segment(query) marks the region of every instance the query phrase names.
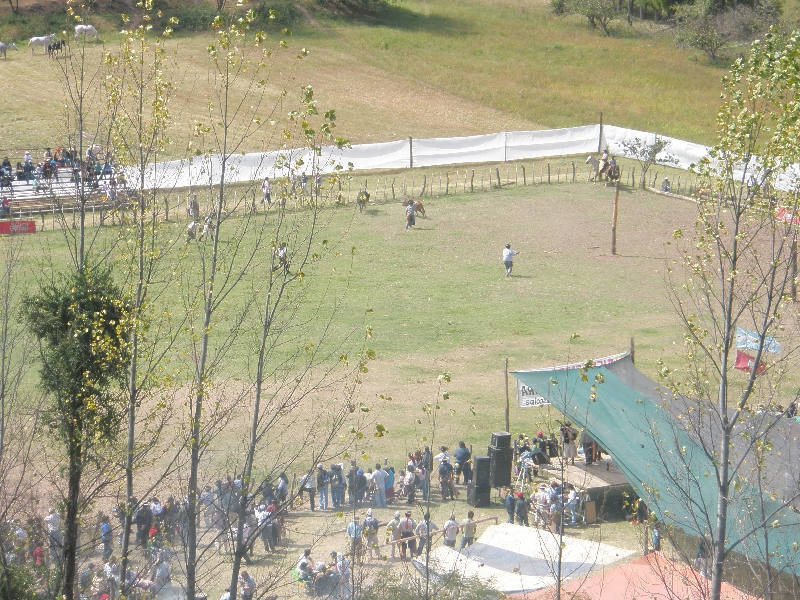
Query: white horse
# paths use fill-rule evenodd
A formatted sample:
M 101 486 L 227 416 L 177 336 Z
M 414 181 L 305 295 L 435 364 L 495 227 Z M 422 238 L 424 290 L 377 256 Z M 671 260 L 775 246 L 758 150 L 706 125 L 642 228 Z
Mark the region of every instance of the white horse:
M 31 46 L 32 54 L 34 54 L 35 46 L 42 46 L 46 48 L 47 45 L 56 41 L 56 35 L 53 33 L 47 36 L 35 37 L 30 38 L 29 42 L 29 46 Z
M 10 43 L 0 42 L 0 53 L 2 53 L 4 58 L 7 58 L 7 50 L 12 49 L 16 51 L 18 51 L 17 47 L 14 43 Z
M 98 38 L 98 33 L 96 29 L 93 25 L 85 24 L 80 24 L 75 26 L 75 40 L 77 40 L 80 35 L 91 35 L 96 41 Z

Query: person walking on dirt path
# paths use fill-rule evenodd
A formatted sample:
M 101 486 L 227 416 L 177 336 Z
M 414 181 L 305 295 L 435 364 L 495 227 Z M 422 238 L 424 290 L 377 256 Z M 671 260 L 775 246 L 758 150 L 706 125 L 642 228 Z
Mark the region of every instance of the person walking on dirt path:
M 506 269 L 506 277 L 510 277 L 512 272 L 513 266 L 513 259 L 519 252 L 512 250 L 510 244 L 506 244 L 503 253 L 503 262 Z

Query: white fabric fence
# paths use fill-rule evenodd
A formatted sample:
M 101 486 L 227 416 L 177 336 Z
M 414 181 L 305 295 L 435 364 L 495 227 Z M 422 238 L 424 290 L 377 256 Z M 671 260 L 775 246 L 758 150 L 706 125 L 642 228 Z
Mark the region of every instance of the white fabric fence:
M 608 125 L 589 125 L 569 128 L 537 131 L 520 131 L 463 137 L 411 139 L 381 143 L 354 145 L 349 148 L 324 147 L 318 156 L 306 150 L 288 150 L 230 156 L 226 169 L 225 180 L 230 183 L 262 180 L 265 176 L 285 177 L 292 166 L 297 174 L 331 173 L 338 167 L 357 170 L 394 169 L 507 161 L 597 153 L 599 148 L 608 147 L 612 154 L 624 155 L 623 141 L 639 138 L 653 144 L 656 134 Z M 152 164 L 146 175 L 147 187 L 169 188 L 210 186 L 219 182 L 222 168 L 220 154 Z M 663 137 L 670 143 L 663 153 L 677 160 L 677 168 L 687 169 L 706 155 L 709 149 L 705 146 L 673 138 Z M 785 186 L 796 180 L 788 177 Z

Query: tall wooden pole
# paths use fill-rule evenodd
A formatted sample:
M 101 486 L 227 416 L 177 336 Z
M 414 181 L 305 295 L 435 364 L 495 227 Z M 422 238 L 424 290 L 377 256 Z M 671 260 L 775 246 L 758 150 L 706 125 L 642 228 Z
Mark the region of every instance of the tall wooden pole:
M 510 425 L 509 418 L 510 414 L 509 407 L 509 389 L 508 366 L 508 357 L 505 360 L 505 431 L 510 432 Z
M 613 214 L 612 216 L 611 237 L 611 254 L 616 256 L 616 233 L 618 210 L 619 184 L 619 180 L 617 180 L 616 185 Z

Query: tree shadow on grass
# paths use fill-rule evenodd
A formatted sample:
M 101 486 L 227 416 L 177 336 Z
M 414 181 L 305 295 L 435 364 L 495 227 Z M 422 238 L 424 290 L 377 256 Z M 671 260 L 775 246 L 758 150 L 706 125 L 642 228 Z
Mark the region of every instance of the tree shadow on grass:
M 423 15 L 413 11 L 404 6 L 393 4 L 383 7 L 379 12 L 370 14 L 356 14 L 342 15 L 341 18 L 351 21 L 357 21 L 363 25 L 381 27 L 413 32 L 423 32 L 437 34 L 445 36 L 460 35 L 469 35 L 475 33 L 472 25 L 468 22 L 437 14 Z

